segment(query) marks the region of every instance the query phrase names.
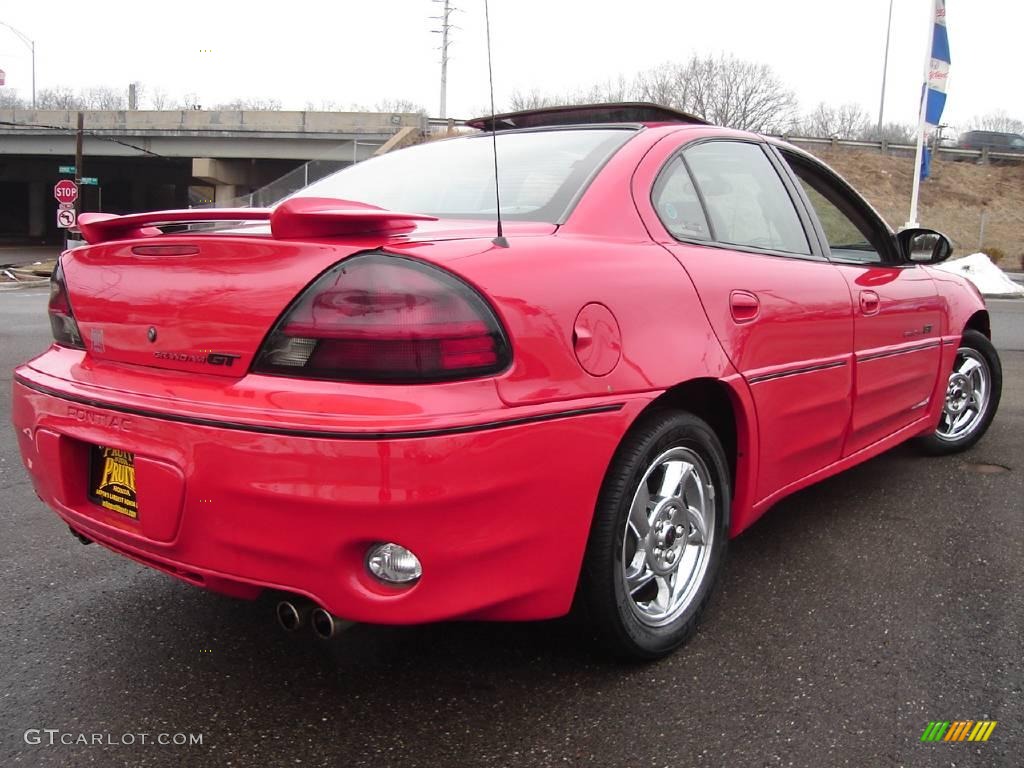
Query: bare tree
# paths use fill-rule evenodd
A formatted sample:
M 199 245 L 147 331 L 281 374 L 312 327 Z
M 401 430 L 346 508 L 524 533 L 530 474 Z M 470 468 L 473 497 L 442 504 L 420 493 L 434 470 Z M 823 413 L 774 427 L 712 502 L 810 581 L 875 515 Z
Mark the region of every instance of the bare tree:
M 582 89 L 571 92 L 563 102 L 569 104 L 583 104 L 616 103 L 633 100 L 635 96 L 635 85 L 621 75 L 616 79 L 610 79 L 602 83 L 597 83 L 587 89 Z
M 536 88 L 528 93 L 524 93 L 519 91 L 514 91 L 510 99 L 509 110 L 514 112 L 541 108 L 555 105 L 560 102 L 557 98 L 550 95 L 542 95 Z M 484 112 L 489 112 L 489 106 Z
M 375 111 L 383 113 L 403 113 L 426 114 L 426 109 L 421 105 L 406 99 L 385 99 L 376 103 L 374 106 Z
M 305 111 L 319 111 L 328 112 L 345 111 L 342 105 L 333 100 L 321 100 L 318 104 L 308 100 L 305 105 Z
M 236 99 L 229 102 L 214 105 L 213 109 L 217 110 L 232 111 L 279 111 L 282 107 L 281 101 L 277 99 Z
M 465 114 L 466 114 L 472 117 L 481 117 L 490 115 L 491 111 L 491 107 L 489 103 L 479 104 L 474 105 L 467 110 Z M 506 111 L 504 108 L 499 106 L 495 107 L 499 112 Z
M 30 103 L 20 97 L 15 89 L 4 88 L 0 90 L 0 109 L 25 109 L 31 107 Z
M 797 113 L 797 102 L 794 92 L 785 86 L 770 67 L 729 56 L 700 56 L 695 55 L 683 63 L 667 62 L 637 74 L 629 83 L 623 79 L 603 86 L 599 85 L 581 93 L 598 101 L 643 100 L 679 109 L 720 125 L 759 132 L 778 132 L 792 126 Z
M 786 87 L 769 66 L 741 60 L 731 56 L 710 57 L 700 58 L 694 55 L 679 74 L 688 84 L 687 98 L 679 107 L 715 124 L 764 133 L 781 131 L 793 123 L 796 113 L 797 101 L 794 92 Z
M 867 131 L 870 123 L 870 118 L 867 112 L 858 104 L 850 103 L 836 107 L 829 106 L 822 102 L 808 115 L 800 125 L 799 132 L 806 136 L 828 138 L 836 138 L 845 140 L 859 138 Z
M 1009 116 L 1005 111 L 1000 110 L 983 116 L 975 117 L 970 125 L 970 129 L 991 131 L 1009 133 L 1024 133 L 1024 121 Z
M 667 62 L 640 73 L 633 80 L 633 92 L 638 100 L 649 102 L 682 109 L 689 105 L 690 98 L 689 81 L 686 76 L 684 65 Z
M 916 132 L 915 127 L 911 125 L 893 122 L 883 124 L 880 134 L 876 126 L 870 126 L 863 131 L 858 138 L 869 141 L 882 141 L 893 144 L 913 144 L 916 140 L 915 136 Z
M 126 100 L 125 93 L 120 90 L 104 86 L 83 89 L 80 93 L 80 99 L 83 109 L 102 110 L 123 110 L 126 106 Z
M 580 88 L 561 94 L 546 94 L 534 89 L 527 93 L 514 91 L 506 108 L 510 111 L 521 111 L 555 106 L 588 104 L 615 103 L 636 99 L 636 84 L 621 75 L 617 78 L 594 84 L 586 88 Z
M 150 103 L 153 109 L 157 110 L 174 109 L 174 104 L 164 89 L 160 87 L 154 87 L 150 93 Z
M 64 86 L 58 86 L 50 88 L 43 88 L 37 94 L 37 105 L 39 109 L 62 110 L 75 110 L 85 108 L 82 99 L 73 92 L 71 88 Z

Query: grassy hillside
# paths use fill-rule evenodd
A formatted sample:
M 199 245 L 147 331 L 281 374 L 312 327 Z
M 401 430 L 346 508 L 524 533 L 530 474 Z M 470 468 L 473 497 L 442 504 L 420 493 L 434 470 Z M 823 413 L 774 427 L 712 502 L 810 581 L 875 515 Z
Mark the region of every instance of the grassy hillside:
M 984 248 L 997 249 L 1004 255 L 1000 264 L 1004 269 L 1019 270 L 1024 253 L 1024 164 L 996 166 L 936 159 L 932 165 L 932 176 L 922 183 L 919 219 L 922 225 L 942 231 L 953 240 L 956 257 L 978 251 L 982 211 L 986 211 Z M 814 153 L 835 169 L 863 193 L 895 229 L 907 220 L 913 177 L 913 158 L 885 156 L 878 152 L 837 149 L 815 149 Z

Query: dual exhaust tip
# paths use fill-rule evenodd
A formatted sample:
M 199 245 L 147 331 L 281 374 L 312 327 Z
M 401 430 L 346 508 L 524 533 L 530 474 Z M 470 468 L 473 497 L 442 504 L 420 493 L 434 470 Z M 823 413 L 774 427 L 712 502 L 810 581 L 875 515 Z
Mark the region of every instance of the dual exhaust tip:
M 315 635 L 324 640 L 335 638 L 352 624 L 336 617 L 326 610 L 309 602 L 300 601 L 282 600 L 276 605 L 275 614 L 277 622 L 282 629 L 289 633 L 298 631 L 307 624 L 311 626 Z

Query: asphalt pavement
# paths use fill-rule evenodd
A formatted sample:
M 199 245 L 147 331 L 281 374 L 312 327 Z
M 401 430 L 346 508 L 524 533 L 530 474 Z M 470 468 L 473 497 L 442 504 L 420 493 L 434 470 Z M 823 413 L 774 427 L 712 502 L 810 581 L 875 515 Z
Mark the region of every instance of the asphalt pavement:
M 609 663 L 566 620 L 526 625 L 460 623 L 410 628 L 354 627 L 335 643 L 285 635 L 273 625 L 271 601 L 239 602 L 190 587 L 100 548 L 80 545 L 33 494 L 14 445 L 7 395 L 0 398 L 0 760 L 2 766 L 512 766 L 1021 766 L 1024 755 L 1024 301 L 992 301 L 993 327 L 1004 365 L 1003 405 L 990 432 L 973 450 L 955 457 L 923 458 L 906 445 L 783 501 L 733 544 L 722 586 L 693 642 L 666 660 L 644 666 Z M 11 368 L 48 344 L 44 293 L 24 290 L 0 294 L 0 378 L 8 388 Z M 988 743 L 922 743 L 919 738 L 930 720 L 997 720 Z

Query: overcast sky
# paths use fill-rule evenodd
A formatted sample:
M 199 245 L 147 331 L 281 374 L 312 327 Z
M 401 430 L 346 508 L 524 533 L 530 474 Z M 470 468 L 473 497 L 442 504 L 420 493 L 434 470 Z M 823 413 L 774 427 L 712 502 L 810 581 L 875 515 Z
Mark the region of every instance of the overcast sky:
M 409 99 L 437 115 L 439 71 L 435 15 L 440 7 L 429 0 L 192 2 L 153 3 L 117 0 L 59 1 L 0 0 L 0 20 L 19 29 L 37 43 L 37 87 L 106 85 L 124 87 L 134 79 L 179 98 L 193 92 L 204 105 L 241 98 L 276 98 L 291 110 L 326 101 L 372 105 L 381 99 Z M 888 0 L 619 0 L 490 0 L 496 96 L 499 107 L 515 91 L 563 92 L 696 54 L 727 53 L 772 66 L 797 95 L 805 112 L 822 100 L 834 104 L 856 102 L 877 116 Z M 948 25 L 953 57 L 945 122 L 961 126 L 977 115 L 999 110 L 1024 119 L 1024 92 L 1018 76 L 1024 4 L 1018 0 L 948 0 Z M 921 80 L 932 0 L 895 0 L 885 120 L 913 123 Z M 453 0 L 458 9 L 449 66 L 448 116 L 470 117 L 487 105 L 486 59 L 482 0 Z M 27 97 L 30 91 L 30 60 L 27 49 L 7 30 L 0 27 L 0 69 L 7 71 L 7 86 Z

